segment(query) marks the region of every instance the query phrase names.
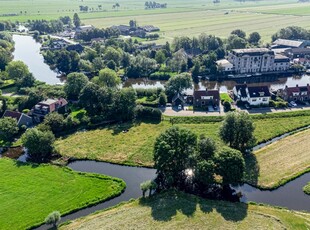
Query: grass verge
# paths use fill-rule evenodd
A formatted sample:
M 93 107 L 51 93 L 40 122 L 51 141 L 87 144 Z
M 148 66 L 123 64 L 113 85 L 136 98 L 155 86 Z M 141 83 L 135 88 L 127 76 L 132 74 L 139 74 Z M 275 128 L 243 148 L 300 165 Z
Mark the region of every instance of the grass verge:
M 114 197 L 120 194 L 125 188 L 125 183 L 119 179 L 101 175 L 95 174 L 75 172 L 68 168 L 42 164 L 40 165 L 17 162 L 3 157 L 0 161 L 0 176 L 1 192 L 0 201 L 1 205 L 0 214 L 0 229 L 25 229 L 42 224 L 46 216 L 51 212 L 57 210 L 63 215 L 74 211 Z
M 156 195 L 152 198 L 135 200 L 101 212 L 79 219 L 61 227 L 60 229 L 65 230 L 101 229 L 105 228 L 114 229 L 124 229 L 129 227 L 132 229 L 307 229 L 310 218 L 309 214 L 260 205 L 207 200 L 195 196 L 171 191 L 166 193 Z

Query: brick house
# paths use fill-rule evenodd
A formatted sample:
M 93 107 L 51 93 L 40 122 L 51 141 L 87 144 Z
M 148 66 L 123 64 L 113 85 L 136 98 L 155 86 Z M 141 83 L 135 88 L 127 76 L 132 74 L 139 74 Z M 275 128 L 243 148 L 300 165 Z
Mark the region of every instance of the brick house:
M 289 101 L 287 102 L 294 101 L 308 101 L 310 98 L 310 87 L 308 83 L 307 86 L 300 86 L 296 85 L 295 87 L 290 87 L 286 86 L 283 90 L 281 94 L 284 100 Z
M 193 102 L 194 106 L 199 107 L 218 106 L 219 106 L 220 100 L 220 95 L 219 90 L 209 90 L 205 89 L 207 90 L 202 90 L 194 91 L 193 96 Z
M 31 114 L 35 122 L 42 122 L 45 116 L 50 113 L 54 112 L 58 112 L 62 113 L 66 112 L 66 107 L 68 103 L 64 98 L 59 98 L 61 99 L 48 99 L 44 101 L 42 101 L 35 105 L 31 111 Z

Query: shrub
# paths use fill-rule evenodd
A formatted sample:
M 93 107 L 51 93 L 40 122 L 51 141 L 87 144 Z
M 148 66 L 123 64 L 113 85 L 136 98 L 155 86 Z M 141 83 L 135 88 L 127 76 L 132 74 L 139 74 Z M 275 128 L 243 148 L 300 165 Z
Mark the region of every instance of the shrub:
M 165 72 L 157 71 L 159 72 L 152 73 L 149 77 L 149 79 L 154 80 L 170 80 L 168 79 L 176 74 L 172 72 Z
M 137 105 L 135 111 L 136 119 L 150 118 L 151 119 L 159 121 L 161 120 L 162 113 L 159 109 L 147 107 L 141 105 Z
M 225 113 L 226 112 L 227 112 L 231 110 L 231 103 L 230 102 L 225 100 L 223 103 Z

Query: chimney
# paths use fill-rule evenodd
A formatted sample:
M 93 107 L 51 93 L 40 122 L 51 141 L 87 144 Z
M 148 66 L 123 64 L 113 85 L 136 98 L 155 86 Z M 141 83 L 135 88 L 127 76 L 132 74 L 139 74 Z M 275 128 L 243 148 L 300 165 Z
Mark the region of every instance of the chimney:
M 297 87 L 299 87 L 297 83 L 296 86 Z
M 288 87 L 286 84 L 285 88 L 287 89 Z

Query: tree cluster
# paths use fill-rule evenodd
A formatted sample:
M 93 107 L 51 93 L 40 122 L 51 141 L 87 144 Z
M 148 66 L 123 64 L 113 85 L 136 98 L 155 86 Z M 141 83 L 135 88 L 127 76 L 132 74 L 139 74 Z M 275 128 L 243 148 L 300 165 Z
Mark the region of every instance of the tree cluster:
M 156 181 L 160 189 L 175 188 L 186 190 L 203 194 L 210 189 L 220 185 L 226 187 L 230 184 L 236 184 L 241 182 L 245 168 L 245 163 L 241 152 L 229 148 L 217 149 L 215 142 L 212 139 L 201 136 L 197 141 L 197 136 L 189 130 L 175 126 L 173 126 L 164 132 L 156 139 L 154 147 L 154 157 L 155 167 L 157 171 L 157 177 Z M 220 177 L 222 180 L 215 179 Z
M 154 2 L 150 1 L 146 1 L 145 4 L 145 9 L 150 9 L 163 8 L 167 8 L 167 3 L 163 3 L 163 4 L 153 1 Z

